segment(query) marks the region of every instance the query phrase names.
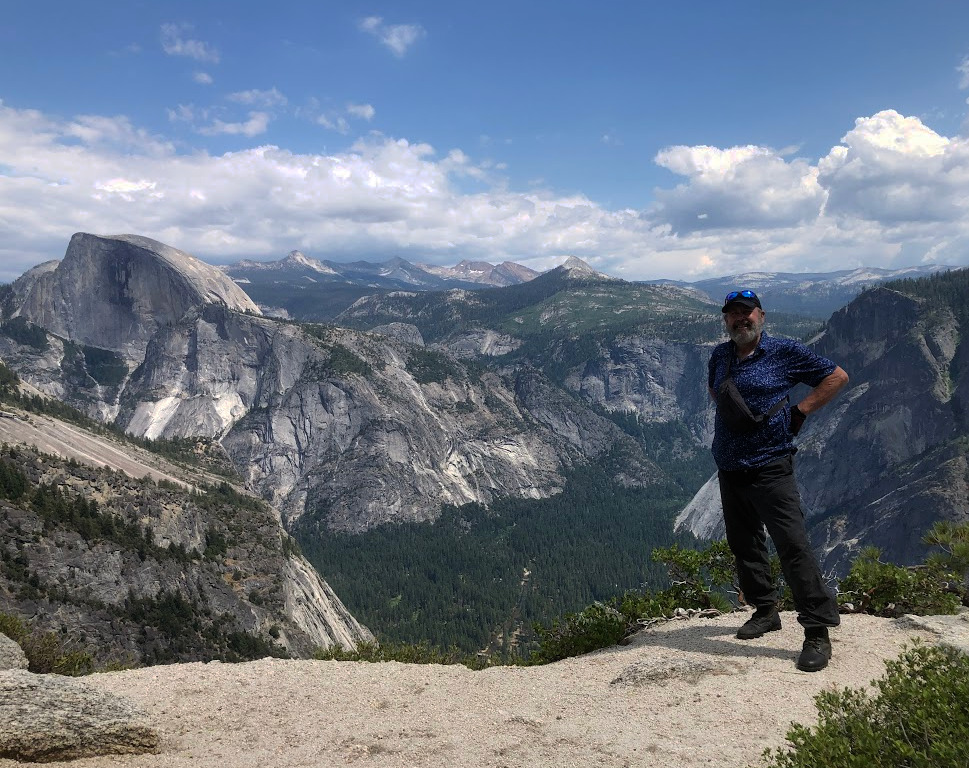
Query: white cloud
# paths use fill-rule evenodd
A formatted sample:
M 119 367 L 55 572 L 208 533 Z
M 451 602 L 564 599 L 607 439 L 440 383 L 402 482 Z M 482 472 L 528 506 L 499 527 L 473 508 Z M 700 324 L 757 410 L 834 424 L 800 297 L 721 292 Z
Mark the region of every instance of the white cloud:
M 959 72 L 961 76 L 959 86 L 960 89 L 965 89 L 969 88 L 969 57 L 965 57 L 957 68 L 957 72 Z
M 193 79 L 196 83 L 204 85 L 211 85 L 214 81 L 211 75 L 205 72 L 201 71 L 196 71 L 193 75 Z
M 796 159 L 789 162 L 768 148 L 750 146 L 722 149 L 706 146 L 676 146 L 663 149 L 654 159 L 658 164 L 690 180 L 672 190 L 656 190 L 657 205 L 653 213 L 658 221 L 669 225 L 678 235 L 704 229 L 728 229 L 740 227 L 766 228 L 789 227 L 817 218 L 824 202 L 824 191 L 817 182 L 817 170 L 806 161 Z
M 348 103 L 343 111 L 330 110 L 316 116 L 315 122 L 328 129 L 333 130 L 345 135 L 349 133 L 351 128 L 350 117 L 367 121 L 371 121 L 377 112 L 371 104 L 360 104 Z M 313 104 L 311 111 L 317 109 L 318 105 Z
M 362 19 L 359 23 L 359 28 L 364 31 L 375 36 L 398 57 L 403 57 L 411 46 L 426 34 L 424 28 L 418 24 L 389 25 L 384 23 L 382 17 L 373 16 Z
M 353 103 L 347 105 L 346 109 L 349 114 L 367 121 L 371 121 L 375 115 L 375 108 L 369 104 L 351 104 Z
M 250 112 L 248 121 L 242 122 L 225 122 L 219 119 L 213 120 L 210 124 L 197 129 L 200 134 L 209 136 L 222 135 L 241 135 L 249 137 L 260 135 L 266 132 L 270 119 L 270 115 L 264 112 Z
M 337 115 L 330 115 L 324 114 L 316 117 L 316 122 L 320 125 L 328 129 L 333 130 L 345 135 L 349 133 L 350 126 L 349 122 L 345 117 Z
M 193 31 L 189 25 L 168 23 L 161 26 L 161 41 L 164 52 L 170 55 L 188 57 L 198 61 L 214 63 L 218 63 L 220 59 L 219 51 L 209 44 L 205 42 L 185 37 Z
M 14 109 L 0 105 L 0 280 L 12 280 L 31 265 L 61 256 L 73 232 L 134 233 L 152 237 L 216 263 L 247 257 L 277 258 L 295 246 L 310 254 L 348 260 L 399 254 L 420 261 L 451 263 L 461 258 L 519 261 L 540 269 L 553 266 L 573 254 L 604 271 L 631 279 L 666 277 L 690 279 L 750 270 L 821 271 L 857 266 L 902 266 L 926 261 L 965 264 L 969 247 L 969 139 L 941 137 L 919 121 L 886 111 L 858 121 L 840 144 L 815 163 L 760 147 L 670 147 L 657 154 L 657 162 L 685 178 L 681 186 L 656 191 L 657 204 L 650 211 L 609 210 L 582 195 L 561 195 L 544 189 L 510 190 L 493 165 L 456 148 L 441 154 L 429 145 L 374 134 L 340 153 L 296 153 L 268 144 L 219 155 L 183 150 L 119 117 L 81 116 L 64 121 L 33 110 Z M 265 130 L 269 117 L 256 111 L 243 123 L 219 122 L 193 106 L 179 106 L 171 119 L 207 123 L 210 131 L 254 136 Z M 463 193 L 457 179 L 475 178 L 475 194 Z
M 858 118 L 853 129 L 842 138 L 842 143 L 818 162 L 819 181 L 829 192 L 825 211 L 828 216 L 852 217 L 893 226 L 905 223 L 957 221 L 969 214 L 969 145 L 964 141 L 942 137 L 913 117 L 906 117 L 889 109 L 868 118 Z
M 287 106 L 288 99 L 274 87 L 269 90 L 248 90 L 229 94 L 226 98 L 230 101 L 251 106 L 256 106 L 266 108 Z

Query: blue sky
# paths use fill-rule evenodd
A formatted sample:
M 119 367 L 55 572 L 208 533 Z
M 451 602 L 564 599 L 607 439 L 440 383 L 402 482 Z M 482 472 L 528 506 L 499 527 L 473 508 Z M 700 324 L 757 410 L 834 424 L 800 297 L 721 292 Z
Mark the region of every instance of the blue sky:
M 294 248 L 316 258 L 380 260 L 399 255 L 416 262 L 452 264 L 464 258 L 518 262 L 543 270 L 575 254 L 607 273 L 632 279 L 707 277 L 753 270 L 810 271 L 926 263 L 969 265 L 969 5 L 955 2 L 554 2 L 201 2 L 8 2 L 0 29 L 0 280 L 12 280 L 32 265 L 61 256 L 73 232 L 145 234 L 216 264 L 245 258 L 278 259 Z

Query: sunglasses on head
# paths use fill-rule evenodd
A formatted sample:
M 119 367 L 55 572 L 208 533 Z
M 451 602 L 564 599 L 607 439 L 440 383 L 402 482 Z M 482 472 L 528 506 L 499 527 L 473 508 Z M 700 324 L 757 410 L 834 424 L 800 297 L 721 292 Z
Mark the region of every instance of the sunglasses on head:
M 755 292 L 748 289 L 746 290 L 736 291 L 732 291 L 727 294 L 724 301 L 724 305 L 739 298 L 759 300 Z

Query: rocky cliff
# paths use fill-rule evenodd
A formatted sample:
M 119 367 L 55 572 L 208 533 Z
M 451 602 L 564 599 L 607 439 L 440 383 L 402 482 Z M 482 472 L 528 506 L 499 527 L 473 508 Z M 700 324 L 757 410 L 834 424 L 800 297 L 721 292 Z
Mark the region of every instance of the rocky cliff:
M 266 504 L 237 493 L 224 483 L 199 493 L 173 482 L 138 479 L 105 467 L 96 468 L 20 446 L 4 448 L 0 460 L 0 611 L 23 617 L 41 630 L 59 632 L 77 647 L 93 652 L 98 661 L 130 664 L 207 659 L 238 660 L 272 654 L 308 655 L 314 648 L 338 645 L 349 648 L 372 637 L 349 613 L 299 553 Z
M 74 342 L 122 352 L 126 360 L 140 362 L 149 341 L 159 329 L 177 322 L 191 308 L 215 303 L 239 312 L 259 314 L 259 310 L 242 290 L 223 273 L 185 253 L 148 238 L 132 235 L 103 237 L 80 233 L 73 236 L 62 261 L 33 269 L 14 284 L 18 307 L 15 313 L 57 335 Z
M 442 349 L 424 349 L 419 333 L 406 339 L 321 325 L 302 327 L 257 315 L 225 276 L 166 246 L 131 236 L 110 238 L 76 235 L 62 263 L 25 277 L 15 285 L 15 316 L 48 330 L 39 343 L 31 345 L 15 334 L 0 337 L 0 352 L 32 385 L 101 418 L 109 417 L 131 434 L 152 439 L 203 436 L 219 440 L 252 487 L 277 507 L 288 526 L 308 511 L 332 528 L 359 530 L 390 521 L 433 519 L 443 504 L 488 503 L 498 496 L 545 497 L 561 489 L 567 469 L 577 463 L 595 460 L 621 445 L 634 460 L 622 473 L 624 483 L 650 483 L 661 473 L 617 426 L 557 389 L 539 370 L 523 365 L 487 369 L 467 365 Z M 130 371 L 107 385 L 97 380 L 93 362 L 115 354 Z M 85 297 L 71 293 L 67 275 L 76 285 L 102 284 Z M 481 348 L 515 344 L 494 333 L 480 342 Z M 458 292 L 459 305 L 477 301 L 468 292 Z
M 823 333 L 811 342 L 815 350 L 839 363 L 851 376 L 850 384 L 834 403 L 808 420 L 798 442 L 797 475 L 808 525 L 826 569 L 841 574 L 863 546 L 878 546 L 887 560 L 905 565 L 923 561 L 928 549 L 920 539 L 937 520 L 969 521 L 969 474 L 966 413 L 969 370 L 963 336 L 962 298 L 954 305 L 921 297 L 909 289 L 877 288 L 868 291 L 831 317 Z M 713 479 L 678 517 L 677 525 L 705 538 L 721 537 L 723 529 L 716 483 Z M 935 279 L 942 281 L 965 280 L 956 274 Z

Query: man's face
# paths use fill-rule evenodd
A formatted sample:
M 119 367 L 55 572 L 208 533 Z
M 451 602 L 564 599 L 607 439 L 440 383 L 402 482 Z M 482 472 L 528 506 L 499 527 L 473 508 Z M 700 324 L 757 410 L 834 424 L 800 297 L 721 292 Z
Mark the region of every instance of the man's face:
M 743 346 L 753 343 L 759 336 L 764 327 L 765 319 L 765 314 L 762 309 L 755 307 L 749 308 L 741 304 L 733 304 L 724 315 L 724 320 L 728 336 L 738 345 Z

